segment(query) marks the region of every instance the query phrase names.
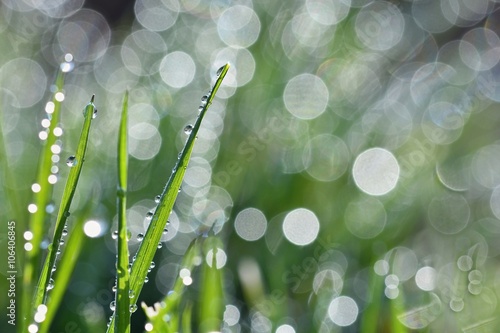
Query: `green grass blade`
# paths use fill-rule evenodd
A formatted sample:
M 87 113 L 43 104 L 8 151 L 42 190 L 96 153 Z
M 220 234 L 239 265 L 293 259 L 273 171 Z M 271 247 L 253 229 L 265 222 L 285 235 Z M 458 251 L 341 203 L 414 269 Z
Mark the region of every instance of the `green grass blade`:
M 217 267 L 217 253 L 220 249 L 217 243 L 218 239 L 212 236 L 207 239 L 204 245 L 204 253 L 202 282 L 199 302 L 201 306 L 200 313 L 200 319 L 199 332 L 205 333 L 219 331 L 221 330 L 221 325 L 224 306 L 224 300 L 222 284 L 222 270 Z M 211 256 L 211 261 L 209 264 L 207 261 Z
M 130 289 L 133 294 L 131 300 L 131 304 L 135 304 L 141 291 L 151 263 L 155 254 L 164 229 L 166 225 L 176 199 L 194 146 L 194 142 L 204 116 L 210 105 L 226 74 L 229 69 L 229 64 L 225 64 L 218 72 L 218 76 L 214 85 L 208 94 L 202 98 L 203 107 L 200 112 L 177 162 L 173 170 L 161 195 L 160 201 L 136 255 L 136 259 L 133 264 L 130 277 Z M 108 332 L 114 332 L 114 326 L 115 316 L 113 316 Z
M 184 311 L 182 313 L 182 332 L 185 333 L 191 333 L 192 331 L 191 325 L 192 311 L 193 306 L 191 302 L 189 302 L 184 309 Z
M 56 281 L 48 299 L 46 309 L 45 320 L 40 325 L 38 333 L 45 333 L 49 331 L 51 323 L 55 316 L 60 305 L 60 303 L 66 291 L 75 266 L 86 238 L 84 231 L 84 224 L 86 221 L 86 216 L 82 216 L 76 220 L 76 222 L 69 234 L 64 251 L 58 264 L 58 268 L 54 274 L 54 280 Z M 84 209 L 85 213 L 91 211 L 93 202 L 90 200 Z
M 148 315 L 148 310 L 146 313 L 150 322 L 153 326 L 155 331 L 167 332 L 178 332 L 179 314 L 180 314 L 179 307 L 186 286 L 182 277 L 178 276 L 172 289 L 172 292 L 165 296 L 158 311 L 152 315 Z M 191 272 L 191 276 L 200 254 L 202 242 L 200 238 L 196 238 L 190 244 L 183 258 L 180 268 L 182 269 L 186 269 Z M 163 318 L 168 314 L 170 317 L 170 321 L 166 322 Z M 182 321 L 184 327 L 185 318 L 183 317 Z M 183 311 L 183 315 L 187 314 Z
M 130 324 L 129 273 L 128 267 L 129 263 L 129 255 L 127 237 L 126 204 L 127 194 L 128 153 L 127 142 L 127 128 L 128 106 L 128 92 L 126 92 L 123 101 L 121 120 L 118 141 L 118 185 L 117 189 L 118 221 L 118 248 L 117 277 L 116 307 L 115 311 L 117 319 L 116 322 L 116 331 L 126 333 L 130 332 Z
M 47 114 L 50 124 L 48 131 L 48 135 L 40 155 L 36 182 L 40 187 L 40 192 L 34 193 L 33 202 L 37 206 L 37 210 L 34 214 L 30 214 L 28 230 L 32 233 L 32 250 L 26 252 L 23 276 L 22 311 L 26 314 L 30 314 L 30 304 L 32 297 L 34 282 L 37 278 L 34 272 L 38 272 L 41 254 L 40 247 L 43 237 L 46 233 L 46 228 L 50 224 L 46 223 L 47 213 L 45 207 L 51 202 L 53 190 L 53 185 L 49 183 L 48 179 L 51 173 L 52 162 L 51 160 L 52 154 L 51 147 L 56 143 L 57 137 L 54 132 L 60 121 L 61 102 L 56 99 L 54 94 L 52 101 L 54 108 L 53 112 Z M 64 82 L 64 73 L 60 71 L 56 79 L 56 93 L 63 90 Z
M 47 296 L 47 291 L 50 281 L 51 271 L 55 264 L 57 253 L 66 221 L 70 214 L 69 212 L 71 204 L 82 168 L 85 156 L 90 130 L 91 122 L 96 109 L 94 103 L 94 95 L 84 110 L 85 119 L 75 156 L 73 162 L 73 166 L 70 171 L 68 177 L 63 193 L 57 217 L 56 222 L 53 240 L 48 249 L 48 255 L 42 267 L 42 271 L 34 297 L 33 305 L 35 310 L 40 304 L 45 303 Z
M 379 321 L 382 316 L 382 309 L 384 298 L 384 292 L 383 288 L 384 284 L 384 278 L 379 275 L 371 268 L 370 277 L 370 285 L 369 289 L 371 293 L 371 298 L 372 300 L 367 306 L 363 313 L 361 324 L 360 333 L 374 333 L 378 332 L 379 327 Z M 374 267 L 374 264 L 371 264 L 370 267 Z

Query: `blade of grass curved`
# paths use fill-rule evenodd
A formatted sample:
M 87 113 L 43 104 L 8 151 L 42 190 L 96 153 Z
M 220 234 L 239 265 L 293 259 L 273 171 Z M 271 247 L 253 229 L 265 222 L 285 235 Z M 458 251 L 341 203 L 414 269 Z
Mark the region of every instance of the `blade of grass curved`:
M 151 324 L 153 325 L 154 331 L 170 333 L 171 332 L 178 332 L 179 330 L 178 324 L 180 311 L 178 311 L 182 295 L 186 286 L 180 276 L 178 276 L 170 292 L 162 300 L 160 308 L 157 308 L 158 311 L 151 315 L 148 312 L 150 311 L 145 311 Z M 197 238 L 192 241 L 184 255 L 180 268 L 189 270 L 192 273 L 201 251 L 202 239 Z M 171 316 L 168 322 L 163 319 L 167 315 Z M 187 315 L 184 310 L 183 315 Z M 184 324 L 184 316 L 182 320 Z
M 160 197 L 160 201 L 136 255 L 136 259 L 133 264 L 130 276 L 130 289 L 133 294 L 131 300 L 131 304 L 135 304 L 144 284 L 148 271 L 155 254 L 164 229 L 166 225 L 176 199 L 179 190 L 194 146 L 194 142 L 203 119 L 230 66 L 227 64 L 219 69 L 218 76 L 214 85 L 208 94 L 202 98 L 204 104 L 199 114 L 177 162 Z M 108 329 L 109 333 L 114 332 L 114 325 L 115 317 L 114 314 L 111 323 Z
M 221 247 L 217 238 L 211 236 L 206 241 L 204 245 L 204 256 L 202 274 L 202 278 L 200 298 L 200 322 L 198 330 L 202 333 L 220 331 L 221 327 L 224 300 L 222 284 L 222 274 L 221 269 L 217 267 L 217 251 L 219 251 Z M 207 262 L 211 255 L 211 263 Z
M 84 110 L 85 120 L 77 148 L 73 165 L 69 173 L 63 193 L 57 217 L 56 222 L 53 240 L 48 249 L 48 255 L 42 267 L 42 271 L 34 297 L 33 304 L 35 310 L 40 304 L 45 303 L 47 296 L 47 290 L 50 280 L 51 271 L 55 264 L 57 253 L 66 221 L 70 214 L 70 208 L 82 168 L 86 151 L 90 130 L 91 122 L 95 111 L 94 96 L 92 96 L 91 100 Z
M 130 321 L 129 278 L 129 272 L 128 268 L 129 260 L 129 255 L 127 237 L 126 205 L 127 191 L 128 158 L 127 135 L 128 91 L 126 92 L 123 101 L 121 120 L 119 131 L 118 144 L 118 183 L 117 192 L 118 226 L 118 240 L 117 285 L 117 289 L 115 302 L 116 306 L 115 311 L 117 319 L 116 322 L 116 331 L 126 333 L 130 332 Z
M 23 276 L 22 312 L 26 314 L 31 314 L 30 303 L 33 297 L 32 293 L 35 279 L 37 279 L 34 272 L 38 272 L 40 259 L 40 245 L 45 234 L 48 223 L 46 223 L 47 213 L 45 208 L 51 200 L 53 191 L 53 185 L 49 183 L 48 178 L 51 173 L 52 162 L 51 160 L 52 154 L 51 147 L 55 144 L 57 137 L 54 133 L 54 129 L 58 126 L 60 119 L 61 102 L 55 98 L 55 93 L 62 91 L 64 84 L 64 74 L 61 70 L 57 76 L 55 85 L 56 89 L 52 101 L 54 108 L 52 113 L 48 112 L 47 115 L 50 121 L 50 125 L 48 129 L 48 135 L 40 155 L 36 183 L 40 185 L 40 192 L 34 193 L 33 202 L 38 209 L 35 213 L 30 215 L 28 230 L 33 234 L 31 242 L 32 246 L 32 250 L 25 253 L 25 260 Z

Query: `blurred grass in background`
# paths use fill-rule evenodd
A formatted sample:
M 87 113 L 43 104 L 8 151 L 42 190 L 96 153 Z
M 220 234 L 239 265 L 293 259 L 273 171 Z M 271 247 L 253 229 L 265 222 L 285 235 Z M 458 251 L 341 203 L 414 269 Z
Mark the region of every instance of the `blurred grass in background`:
M 151 306 L 172 288 L 183 254 L 198 231 L 213 226 L 224 244 L 216 253 L 223 272 L 226 303 L 223 332 L 404 332 L 415 330 L 442 332 L 494 332 L 500 328 L 498 298 L 500 215 L 500 155 L 498 102 L 500 98 L 500 12 L 496 0 L 392 1 L 340 0 L 272 1 L 136 0 L 131 14 L 111 26 L 100 13 L 83 7 L 83 0 L 37 1 L 2 0 L 0 6 L 0 182 L 1 244 L 6 247 L 6 221 L 16 220 L 19 266 L 32 196 L 38 155 L 44 139 L 47 103 L 60 63 L 70 66 L 63 97 L 60 140 L 53 152 L 54 202 L 44 208 L 54 215 L 68 171 L 64 161 L 76 148 L 83 107 L 94 93 L 99 114 L 93 126 L 82 182 L 75 196 L 70 220 L 87 215 L 98 228 L 89 235 L 51 332 L 104 332 L 114 294 L 116 243 L 111 234 L 117 229 L 115 202 L 116 140 L 123 93 L 129 88 L 130 166 L 128 209 L 131 254 L 135 252 L 149 220 L 145 216 L 151 210 L 185 140 L 184 127 L 196 119 L 199 101 L 220 66 L 230 61 L 231 68 L 201 128 L 176 206 L 141 299 Z M 144 330 L 144 314 L 139 310 L 132 316 L 133 332 Z M 187 289 L 195 301 L 202 284 L 195 279 Z M 88 200 L 96 200 L 93 211 L 83 212 Z M 7 279 L 0 279 L 1 291 L 6 290 Z M 2 294 L 0 305 L 5 310 L 7 300 Z M 0 331 L 10 329 L 2 319 Z

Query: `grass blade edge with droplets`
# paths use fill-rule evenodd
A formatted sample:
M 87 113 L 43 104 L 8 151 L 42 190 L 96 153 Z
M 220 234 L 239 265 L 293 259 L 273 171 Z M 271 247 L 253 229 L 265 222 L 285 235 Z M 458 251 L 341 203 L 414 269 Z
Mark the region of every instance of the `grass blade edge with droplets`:
M 132 267 L 130 275 L 130 288 L 132 295 L 130 299 L 130 304 L 136 304 L 139 295 L 145 282 L 149 268 L 156 252 L 160 240 L 176 199 L 189 161 L 193 150 L 195 140 L 203 119 L 230 66 L 226 64 L 217 71 L 217 78 L 210 92 L 202 98 L 202 107 L 194 125 L 189 130 L 189 135 L 178 160 L 160 197 L 160 201 L 154 213 L 145 235 L 136 254 Z M 114 312 L 107 333 L 113 333 L 116 319 Z
M 83 111 L 85 119 L 75 155 L 71 157 L 71 167 L 63 193 L 58 213 L 52 242 L 49 246 L 47 256 L 42 267 L 42 270 L 34 296 L 33 305 L 34 311 L 41 304 L 45 303 L 50 283 L 52 268 L 54 267 L 64 228 L 68 217 L 71 204 L 81 172 L 86 152 L 92 119 L 93 119 L 96 111 L 94 103 L 94 95 Z M 27 319 L 32 320 L 31 316 Z
M 118 159 L 117 157 L 118 171 L 117 200 L 118 220 L 118 234 L 117 245 L 118 249 L 117 266 L 117 288 L 115 302 L 117 316 L 116 325 L 116 331 L 122 333 L 126 333 L 130 332 L 130 317 L 131 311 L 135 311 L 130 308 L 130 295 L 129 267 L 129 254 L 127 236 L 126 204 L 127 196 L 128 153 L 127 139 L 128 95 L 126 91 L 123 101 L 121 119 L 118 140 Z

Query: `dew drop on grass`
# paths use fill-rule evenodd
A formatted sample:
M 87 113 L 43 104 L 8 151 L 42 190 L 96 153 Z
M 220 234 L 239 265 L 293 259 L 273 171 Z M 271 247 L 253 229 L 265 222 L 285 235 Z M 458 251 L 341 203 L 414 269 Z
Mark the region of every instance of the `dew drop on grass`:
M 224 66 L 223 66 L 219 68 L 216 73 L 216 76 L 220 76 L 220 75 L 222 72 L 224 68 Z
M 163 233 L 164 235 L 168 233 L 168 229 L 166 228 L 164 228 Z
M 97 116 L 98 111 L 97 108 L 94 107 L 92 117 L 92 119 L 95 119 Z
M 72 71 L 74 67 L 74 63 L 72 62 L 62 62 L 60 66 L 61 71 L 65 73 L 70 72 Z
M 113 300 L 110 304 L 110 309 L 113 311 L 115 311 L 116 306 L 116 302 L 114 301 Z
M 187 135 L 191 134 L 192 130 L 193 130 L 193 126 L 190 124 L 188 124 L 184 129 L 185 134 L 189 134 Z
M 130 313 L 132 313 L 136 312 L 138 308 L 136 304 L 131 304 L 133 305 L 130 305 L 129 309 Z
M 146 218 L 149 220 L 151 220 L 154 214 L 154 212 L 152 211 L 148 211 L 146 215 Z
M 154 261 L 152 261 L 150 267 L 149 267 L 151 270 L 155 268 L 155 264 Z
M 137 241 L 142 241 L 144 238 L 144 234 L 140 233 L 137 235 Z
M 202 106 L 201 104 L 198 109 L 199 112 L 201 112 L 204 108 L 203 104 Z
M 113 238 L 111 239 L 117 239 L 118 237 L 118 231 L 116 230 L 114 231 L 113 232 L 111 237 Z
M 162 248 L 163 244 L 160 242 L 159 241 L 157 248 L 160 249 Z
M 66 164 L 70 167 L 72 167 L 76 165 L 77 164 L 77 160 L 75 156 L 73 155 L 71 155 L 71 157 L 70 155 L 66 161 Z
M 129 290 L 129 298 L 131 299 L 135 297 L 135 292 L 133 290 Z
M 48 290 L 52 290 L 54 287 L 54 280 L 52 279 L 50 279 L 48 284 L 46 288 Z
M 63 229 L 62 234 L 62 236 L 67 236 L 68 234 L 68 230 L 67 229 Z
M 207 102 L 209 97 L 208 93 L 207 95 L 203 95 L 201 99 L 202 106 L 203 104 L 204 106 Z
M 144 280 L 144 283 L 148 283 L 149 281 L 149 277 L 146 276 Z
M 155 200 L 154 198 L 155 203 L 158 203 L 156 204 L 160 203 L 161 197 L 161 195 L 159 195 L 155 196 Z

